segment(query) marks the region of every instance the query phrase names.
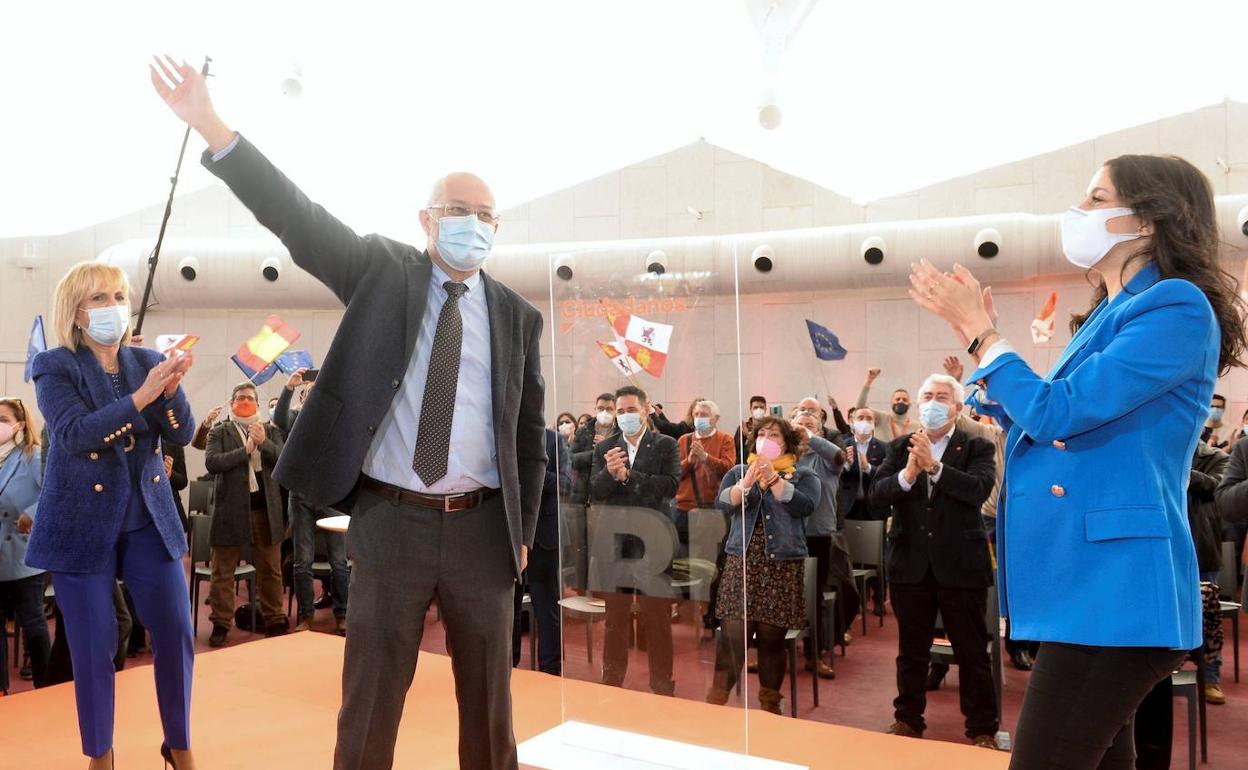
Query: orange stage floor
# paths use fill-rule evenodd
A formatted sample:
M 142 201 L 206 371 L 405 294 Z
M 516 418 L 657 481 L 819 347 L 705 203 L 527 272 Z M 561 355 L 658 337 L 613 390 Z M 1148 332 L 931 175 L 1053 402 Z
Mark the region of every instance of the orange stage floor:
M 518 669 L 513 679 L 515 732 L 521 742 L 560 723 L 564 690 L 578 720 L 731 751 L 741 751 L 744 726 L 748 724 L 750 754 L 819 768 L 845 768 L 855 770 L 915 770 L 922 769 L 1000 770 L 1008 766 L 1008 755 L 945 742 L 901 738 L 750 710 L 747 720 L 740 710 L 557 678 Z M 196 660 L 193 738 L 200 770 L 276 768 L 330 768 L 332 761 L 343 639 L 323 633 L 300 633 L 200 654 Z M 85 767 L 76 727 L 72 686 L 67 684 L 0 699 L 0 769 L 45 770 Z M 396 749 L 396 769 L 456 768 L 457 719 L 449 658 L 423 652 Z M 127 669 L 117 677 L 117 768 L 158 767 L 161 738 L 150 666 Z

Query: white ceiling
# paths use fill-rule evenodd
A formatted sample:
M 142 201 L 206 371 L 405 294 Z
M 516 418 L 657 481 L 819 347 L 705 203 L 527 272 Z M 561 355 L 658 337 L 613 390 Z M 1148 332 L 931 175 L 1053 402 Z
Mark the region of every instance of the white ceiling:
M 54 233 L 105 220 L 165 199 L 182 129 L 151 90 L 145 65 L 147 54 L 165 51 L 199 66 L 205 53 L 214 57 L 214 94 L 225 121 L 247 134 L 307 191 L 356 228 L 410 237 L 416 227 L 413 213 L 435 176 L 455 168 L 473 169 L 491 181 L 504 208 L 689 142 L 700 137 L 865 201 L 1233 97 L 1248 100 L 1241 41 L 1248 24 L 1248 3 L 1044 2 L 822 2 L 815 8 L 785 59 L 780 103 L 786 117 L 778 131 L 763 131 L 755 119 L 761 72 L 759 44 L 741 0 L 616 0 L 345 2 L 98 3 L 75 0 L 67 3 L 9 3 L 4 12 L 5 38 L 0 53 L 0 210 L 0 237 Z M 180 190 L 191 191 L 213 181 L 197 164 L 202 142 L 192 136 Z M 305 92 L 298 101 L 283 97 L 279 84 L 299 64 Z

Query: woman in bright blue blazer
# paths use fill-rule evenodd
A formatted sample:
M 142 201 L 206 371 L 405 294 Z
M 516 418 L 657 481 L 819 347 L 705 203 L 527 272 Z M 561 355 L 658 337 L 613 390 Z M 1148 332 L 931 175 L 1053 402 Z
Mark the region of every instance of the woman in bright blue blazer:
M 49 634 L 44 611 L 44 571 L 25 565 L 27 544 L 37 516 L 37 505 L 42 479 L 38 428 L 32 422 L 30 411 L 21 399 L 12 397 L 0 398 L 0 618 L 7 617 L 12 610 L 23 637 L 30 660 L 34 684 L 36 688 L 46 686 L 50 644 Z M 0 691 L 8 692 L 9 687 L 7 645 L 0 643 Z
M 160 753 L 177 768 L 191 768 L 189 718 L 194 645 L 183 557 L 188 547 L 163 463 L 161 441 L 185 446 L 191 439 L 196 426 L 179 383 L 193 361 L 189 355 L 167 360 L 157 351 L 129 346 L 129 285 L 124 272 L 113 266 L 92 261 L 74 266 L 60 282 L 55 293 L 54 326 L 62 346 L 37 355 L 32 367 L 39 407 L 49 427 L 46 474 L 39 502 L 39 518 L 26 553 L 27 565 L 52 572 L 70 646 L 82 747 L 93 768 L 112 768 L 114 681 L 113 658 L 118 640 L 113 598 L 117 578 L 123 579 L 152 638 L 157 696 L 165 741 Z
M 913 268 L 911 297 L 949 322 L 980 366 L 969 378 L 980 385 L 975 408 L 996 417 L 1009 432 L 997 530 L 1000 606 L 1011 621 L 1013 636 L 1042 642 L 1020 717 L 1011 768 L 1134 768 L 1133 715 L 1140 700 L 1202 642 L 1202 619 L 1195 552 L 1186 517 L 1186 491 L 1192 457 L 1219 373 L 1240 364 L 1245 345 L 1244 311 L 1235 280 L 1218 266 L 1219 237 L 1212 192 L 1207 179 L 1190 163 L 1175 157 L 1123 156 L 1107 162 L 1093 178 L 1086 198 L 1062 217 L 1062 247 L 1067 258 L 1099 279 L 1090 311 L 1072 319 L 1073 338 L 1047 377 L 1036 373 L 996 330 L 991 295 L 962 266 L 943 274 L 925 262 Z

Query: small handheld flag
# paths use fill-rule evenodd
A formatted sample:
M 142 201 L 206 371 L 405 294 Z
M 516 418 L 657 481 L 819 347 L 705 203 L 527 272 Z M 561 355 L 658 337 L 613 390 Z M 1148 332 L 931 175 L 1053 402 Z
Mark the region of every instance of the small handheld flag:
M 301 368 L 306 369 L 310 369 L 314 367 L 314 362 L 310 352 L 303 350 L 288 350 L 276 358 L 274 362 L 279 369 L 286 375 L 290 375 Z
M 280 319 L 277 315 L 270 315 L 259 332 L 239 347 L 232 359 L 254 384 L 261 384 L 271 378 L 279 369 L 273 362 L 296 341 L 301 337 L 300 333 Z
M 1049 341 L 1053 337 L 1055 329 L 1055 313 L 1057 298 L 1056 292 L 1052 292 L 1036 319 L 1032 323 L 1030 328 L 1033 342 L 1037 344 L 1042 344 Z
M 24 371 L 24 382 L 30 382 L 32 374 L 32 364 L 36 355 L 47 350 L 47 345 L 42 316 L 36 314 L 28 342 L 27 355 Z
M 846 357 L 848 351 L 841 345 L 836 335 L 830 330 L 825 327 L 810 320 L 805 320 L 816 357 L 821 360 L 831 361 L 842 360 Z
M 156 338 L 156 349 L 163 354 L 167 356 L 176 352 L 187 352 L 201 339 L 196 335 L 182 334 L 180 335 L 158 335 Z

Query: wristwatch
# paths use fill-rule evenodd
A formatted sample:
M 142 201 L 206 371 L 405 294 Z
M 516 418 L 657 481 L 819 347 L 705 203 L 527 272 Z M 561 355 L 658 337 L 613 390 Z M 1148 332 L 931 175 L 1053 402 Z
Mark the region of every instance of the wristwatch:
M 967 349 L 967 354 L 971 356 L 976 356 L 983 348 L 986 341 L 994 336 L 1000 336 L 999 332 L 994 327 L 990 327 L 979 334 L 970 344 Z
M 939 474 L 943 466 L 940 461 L 936 461 L 932 466 L 927 469 L 927 473 L 933 477 Z

